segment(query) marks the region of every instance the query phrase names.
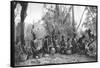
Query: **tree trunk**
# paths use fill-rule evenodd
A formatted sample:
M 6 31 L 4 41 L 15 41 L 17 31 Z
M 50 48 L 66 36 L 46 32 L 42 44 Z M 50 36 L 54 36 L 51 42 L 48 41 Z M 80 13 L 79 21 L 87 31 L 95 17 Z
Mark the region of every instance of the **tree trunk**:
M 77 31 L 78 29 L 81 24 L 83 17 L 84 13 L 86 9 L 87 8 L 85 8 L 82 14 L 79 24 L 77 27 Z
M 74 35 L 73 38 L 75 38 L 75 34 L 76 36 L 75 31 L 75 26 L 74 15 L 74 6 L 72 6 L 72 20 L 73 32 L 74 32 L 73 35 Z
M 23 52 L 25 52 L 24 47 L 25 42 L 24 39 L 24 20 L 26 16 L 27 4 L 28 3 L 21 3 L 23 2 L 20 3 L 22 7 L 21 14 L 21 23 L 20 21 L 21 27 L 21 32 L 20 36 L 21 40 L 21 45 Z

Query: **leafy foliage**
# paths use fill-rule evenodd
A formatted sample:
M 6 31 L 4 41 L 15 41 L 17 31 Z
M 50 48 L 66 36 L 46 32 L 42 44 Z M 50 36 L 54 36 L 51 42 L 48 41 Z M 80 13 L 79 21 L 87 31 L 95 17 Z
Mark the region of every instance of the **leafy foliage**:
M 88 13 L 87 11 L 87 16 L 84 23 L 83 22 L 83 26 L 84 26 L 92 31 L 92 32 L 96 37 L 96 30 L 97 26 L 96 28 L 97 20 L 97 11 L 96 7 L 87 7 Z
M 56 34 L 56 32 L 60 32 L 60 34 L 62 34 L 67 38 L 68 37 L 72 37 L 74 32 L 73 29 L 76 29 L 72 26 L 72 22 L 71 19 L 72 21 L 71 16 L 71 8 L 73 7 L 69 6 L 67 6 L 63 5 L 65 6 L 59 5 L 55 5 L 53 10 L 52 9 L 53 8 L 46 8 L 48 11 L 44 16 L 43 19 L 46 23 L 47 25 L 46 29 L 47 28 L 49 33 L 51 33 L 53 32 L 54 29 Z M 51 10 L 53 11 L 51 11 L 49 10 Z M 51 4 L 51 6 L 52 6 L 52 5 Z M 70 8 L 67 8 L 68 7 Z

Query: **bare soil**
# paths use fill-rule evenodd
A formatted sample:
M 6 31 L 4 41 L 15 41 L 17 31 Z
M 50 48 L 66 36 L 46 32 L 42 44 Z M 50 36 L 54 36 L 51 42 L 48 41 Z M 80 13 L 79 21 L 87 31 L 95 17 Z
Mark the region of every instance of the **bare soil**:
M 96 60 L 90 57 L 88 57 L 84 55 L 73 54 L 69 55 L 56 54 L 52 55 L 46 54 L 45 56 L 40 58 L 34 59 L 30 59 L 23 62 L 21 62 L 17 65 L 15 66 L 22 66 L 33 65 L 37 65 L 50 64 L 64 63 L 68 63 L 81 62 L 85 62 L 96 61 Z

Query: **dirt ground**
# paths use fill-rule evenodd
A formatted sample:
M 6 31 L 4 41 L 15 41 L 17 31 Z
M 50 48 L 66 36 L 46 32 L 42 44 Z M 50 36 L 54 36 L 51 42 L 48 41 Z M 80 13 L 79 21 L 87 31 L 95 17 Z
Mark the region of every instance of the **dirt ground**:
M 40 58 L 34 59 L 30 59 L 23 62 L 20 62 L 18 66 L 22 66 L 31 65 L 37 65 L 48 64 L 52 64 L 63 63 L 67 63 L 80 62 L 84 62 L 93 61 L 97 61 L 95 59 L 88 57 L 84 55 L 73 54 L 71 55 L 64 55 L 58 54 L 50 55 L 46 54 L 46 56 Z M 16 66 L 17 66 L 17 65 L 16 64 Z

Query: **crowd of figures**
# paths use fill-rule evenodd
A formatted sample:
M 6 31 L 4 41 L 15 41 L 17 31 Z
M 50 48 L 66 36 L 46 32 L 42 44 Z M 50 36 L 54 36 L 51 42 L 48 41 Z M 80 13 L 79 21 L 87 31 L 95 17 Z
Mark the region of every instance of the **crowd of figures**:
M 52 55 L 56 53 L 63 54 L 67 55 L 76 53 L 81 54 L 90 55 L 88 53 L 89 51 L 92 55 L 90 56 L 94 56 L 92 57 L 96 56 L 96 48 L 95 47 L 96 43 L 93 44 L 94 41 L 95 43 L 96 39 L 96 35 L 95 37 L 92 33 L 91 35 L 91 31 L 89 28 L 86 32 L 88 36 L 88 40 L 86 35 L 82 35 L 81 37 L 77 38 L 75 37 L 71 38 L 67 38 L 67 39 L 66 41 L 64 35 L 60 35 L 58 32 L 58 34 L 54 34 L 53 31 L 51 35 L 49 35 L 45 36 L 45 38 L 37 40 L 36 36 L 35 36 L 34 32 L 31 31 L 33 37 L 31 38 L 33 38 L 30 42 L 31 48 L 31 52 L 26 53 L 28 54 L 27 60 L 28 58 L 29 60 L 30 55 L 33 55 L 33 58 L 36 58 L 38 56 L 39 58 L 41 53 L 43 57 L 45 54 L 51 54 Z
M 30 59 L 30 57 L 35 58 L 33 59 L 44 57 L 46 55 L 52 55 L 57 54 L 70 55 L 74 54 L 85 55 L 92 57 L 96 59 L 97 55 L 97 50 L 96 45 L 97 45 L 96 43 L 97 39 L 96 41 L 97 37 L 93 34 L 92 34 L 90 29 L 89 29 L 85 31 L 85 35 L 84 33 L 81 37 L 77 37 L 77 35 L 75 35 L 75 36 L 71 38 L 69 36 L 66 40 L 65 35 L 58 33 L 60 32 L 56 33 L 55 32 L 54 30 L 52 33 L 53 34 L 49 34 L 44 37 L 44 38 L 39 39 L 37 38 L 35 33 L 31 30 L 32 38 L 31 40 L 27 41 L 25 41 L 24 50 L 24 52 L 22 52 L 22 46 L 20 40 L 18 41 L 20 42 L 16 42 L 15 51 L 15 53 L 16 63 L 22 60 L 23 62 L 23 59 L 26 60 Z M 27 57 L 26 58 L 26 59 L 23 58 Z

